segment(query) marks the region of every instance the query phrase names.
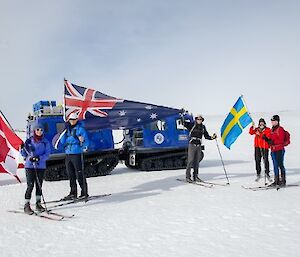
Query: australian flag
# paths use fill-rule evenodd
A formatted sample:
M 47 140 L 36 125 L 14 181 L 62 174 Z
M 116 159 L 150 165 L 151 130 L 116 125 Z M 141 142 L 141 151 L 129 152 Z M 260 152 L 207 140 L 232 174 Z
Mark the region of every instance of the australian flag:
M 95 90 L 75 85 L 66 80 L 64 82 L 65 119 L 68 120 L 68 118 L 72 113 L 76 113 L 79 117 L 80 120 L 85 120 L 85 127 L 88 129 L 102 129 L 106 128 L 115 129 L 127 129 L 140 127 L 144 124 L 159 120 L 169 116 L 177 115 L 183 111 L 178 109 L 161 106 L 139 102 L 130 101 L 109 96 Z

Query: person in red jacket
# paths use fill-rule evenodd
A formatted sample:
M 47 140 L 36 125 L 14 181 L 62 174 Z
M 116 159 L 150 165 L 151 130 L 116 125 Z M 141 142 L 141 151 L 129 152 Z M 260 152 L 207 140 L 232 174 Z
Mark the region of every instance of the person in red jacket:
M 286 171 L 284 166 L 285 144 L 285 131 L 280 125 L 280 118 L 278 115 L 274 115 L 271 120 L 272 124 L 272 128 L 271 132 L 270 137 L 264 136 L 263 138 L 270 144 L 272 160 L 273 160 L 274 172 L 274 183 L 271 185 L 274 186 L 278 185 L 285 186 L 286 184 Z M 279 178 L 279 168 L 281 172 L 281 181 Z
M 266 126 L 266 122 L 265 121 L 262 117 L 259 121 L 259 125 L 256 129 L 253 121 L 252 127 L 250 127 L 249 134 L 251 135 L 255 135 L 254 143 L 255 147 L 255 159 L 257 176 L 256 181 L 258 181 L 261 177 L 261 159 L 263 158 L 265 170 L 265 174 L 269 181 L 270 181 L 269 157 L 269 144 L 263 138 L 264 134 L 268 139 L 269 137 L 270 139 L 271 129 Z

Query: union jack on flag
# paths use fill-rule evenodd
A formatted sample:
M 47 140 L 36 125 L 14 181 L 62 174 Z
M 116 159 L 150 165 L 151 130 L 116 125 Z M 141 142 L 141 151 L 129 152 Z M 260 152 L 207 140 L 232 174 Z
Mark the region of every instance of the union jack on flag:
M 109 115 L 103 110 L 112 109 L 117 102 L 122 102 L 123 100 L 110 97 L 100 94 L 96 90 L 80 87 L 70 83 L 70 82 L 66 80 L 64 81 L 65 87 L 65 111 L 66 121 L 73 112 L 77 114 L 80 120 L 88 118 L 86 115 L 88 112 L 94 116 L 105 117 Z
M 84 120 L 86 129 L 102 129 L 106 128 L 113 129 L 127 129 L 140 127 L 144 124 L 148 123 L 181 113 L 181 110 L 173 108 L 138 102 L 112 97 L 95 90 L 75 85 L 66 80 L 64 81 L 65 89 L 64 99 L 65 101 L 65 116 L 67 121 L 71 113 L 76 113 L 79 117 L 80 120 Z

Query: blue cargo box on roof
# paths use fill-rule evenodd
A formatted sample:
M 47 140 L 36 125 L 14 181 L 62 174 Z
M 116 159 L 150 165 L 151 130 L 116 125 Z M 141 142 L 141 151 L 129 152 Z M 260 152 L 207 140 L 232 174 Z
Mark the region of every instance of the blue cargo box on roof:
M 52 107 L 56 106 L 56 101 L 46 101 L 42 100 L 44 101 L 40 101 L 34 104 L 33 106 L 33 110 L 34 112 L 40 110 L 45 106 L 52 106 Z

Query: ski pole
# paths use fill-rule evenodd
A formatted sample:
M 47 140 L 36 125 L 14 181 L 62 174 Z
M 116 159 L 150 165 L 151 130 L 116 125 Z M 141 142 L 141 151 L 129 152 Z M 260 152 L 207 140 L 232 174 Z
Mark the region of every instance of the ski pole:
M 36 177 L 37 185 L 38 186 L 40 190 L 43 203 L 45 207 L 45 210 L 48 214 L 48 210 L 47 208 L 45 199 L 43 194 L 42 189 L 41 183 L 39 179 L 36 165 L 36 162 L 33 162 L 33 164 L 35 172 Z
M 82 151 L 81 156 L 81 163 L 82 173 L 83 185 L 83 189 L 85 196 L 84 195 L 85 201 L 86 203 L 87 201 L 87 194 L 86 181 L 84 169 L 84 156 Z
M 265 158 L 264 153 L 261 147 L 259 147 L 260 154 L 262 157 L 264 165 L 265 171 L 265 185 L 267 185 L 267 177 L 265 163 Z
M 266 175 L 266 171 L 265 158 L 264 153 L 261 147 L 260 148 L 259 147 L 260 151 L 263 161 L 264 171 L 264 184 L 267 185 L 266 179 L 267 181 Z
M 220 149 L 217 139 L 217 137 L 215 140 L 216 144 L 220 157 L 223 167 L 224 171 L 227 181 L 227 185 L 230 185 L 229 179 L 228 178 L 227 173 L 223 159 Z
M 36 162 L 33 162 L 34 169 L 37 183 L 37 185 L 39 188 L 41 192 L 41 194 L 42 200 L 45 207 L 45 211 L 48 212 L 47 205 L 46 207 L 46 202 L 42 191 L 42 187 L 39 179 L 38 176 L 36 164 Z M 25 148 L 24 148 L 28 156 L 29 155 L 30 155 L 29 151 Z M 33 153 L 32 154 L 33 156 Z

